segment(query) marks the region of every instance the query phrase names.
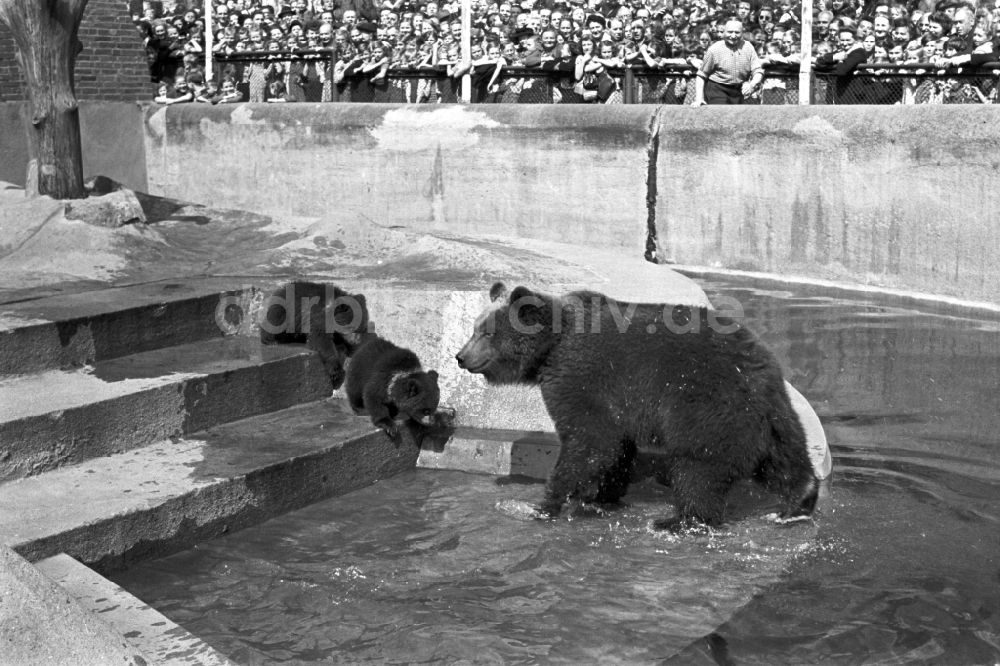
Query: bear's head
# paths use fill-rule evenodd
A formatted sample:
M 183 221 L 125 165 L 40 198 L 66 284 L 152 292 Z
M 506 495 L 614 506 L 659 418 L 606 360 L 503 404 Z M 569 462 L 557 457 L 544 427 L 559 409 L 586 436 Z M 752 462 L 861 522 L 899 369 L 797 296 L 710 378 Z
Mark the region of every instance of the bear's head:
M 426 372 L 420 371 L 407 373 L 393 378 L 388 389 L 389 399 L 400 413 L 412 420 L 428 426 L 436 424 L 435 418 L 440 398 L 440 392 L 438 384 L 438 372 L 431 370 Z
M 556 339 L 554 317 L 559 316 L 552 297 L 532 291 L 522 285 L 509 292 L 504 284 L 497 282 L 490 290 L 491 305 L 476 319 L 473 335 L 456 356 L 459 367 L 476 374 L 482 374 L 490 384 L 534 383 L 538 382 L 538 372 Z
M 276 290 L 265 299 L 260 333 L 262 342 L 266 344 L 281 343 L 301 343 L 312 337 L 328 339 L 340 349 L 343 354 L 350 355 L 363 342 L 370 327 L 369 315 L 364 294 L 352 294 L 332 284 L 297 281 L 287 284 Z

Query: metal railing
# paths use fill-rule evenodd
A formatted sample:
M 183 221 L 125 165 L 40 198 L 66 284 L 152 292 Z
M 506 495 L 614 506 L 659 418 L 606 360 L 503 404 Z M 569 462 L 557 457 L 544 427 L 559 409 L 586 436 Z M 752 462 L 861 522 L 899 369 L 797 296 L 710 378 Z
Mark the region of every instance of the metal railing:
M 569 72 L 511 66 L 504 67 L 493 88 L 486 88 L 484 77 L 472 88 L 471 103 L 530 103 L 681 104 L 693 102 L 695 69 L 686 65 L 673 65 L 662 68 L 635 67 L 609 68 L 601 79 L 584 86 Z M 1000 63 L 990 63 L 980 68 L 945 68 L 932 64 L 879 64 L 862 64 L 850 75 L 839 77 L 831 72 L 814 71 L 810 79 L 810 104 L 882 104 L 995 103 L 1000 85 Z M 300 91 L 302 101 L 432 103 L 458 102 L 461 97 L 461 77 L 449 77 L 445 66 L 402 68 L 389 68 L 385 75 L 372 80 L 374 74 L 348 73 L 340 82 L 332 82 L 333 53 L 327 49 L 306 51 L 242 52 L 215 55 L 218 76 L 228 69 L 247 93 L 247 69 L 251 64 L 281 63 L 284 71 L 300 62 L 311 75 L 302 77 L 310 82 Z M 776 105 L 799 105 L 799 78 L 798 66 L 766 66 L 763 83 L 745 102 L 749 104 Z M 324 69 L 325 86 L 316 84 L 319 68 Z

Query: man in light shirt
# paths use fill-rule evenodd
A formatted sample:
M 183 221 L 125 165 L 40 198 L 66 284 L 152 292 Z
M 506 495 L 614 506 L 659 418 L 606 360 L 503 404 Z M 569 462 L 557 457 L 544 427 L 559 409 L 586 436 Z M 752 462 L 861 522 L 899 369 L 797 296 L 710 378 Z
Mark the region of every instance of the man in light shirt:
M 713 44 L 706 50 L 704 58 L 695 80 L 696 88 L 693 106 L 700 106 L 706 104 L 741 104 L 763 80 L 762 64 L 753 45 L 743 39 L 743 24 L 735 19 L 726 22 L 723 31 L 723 39 Z

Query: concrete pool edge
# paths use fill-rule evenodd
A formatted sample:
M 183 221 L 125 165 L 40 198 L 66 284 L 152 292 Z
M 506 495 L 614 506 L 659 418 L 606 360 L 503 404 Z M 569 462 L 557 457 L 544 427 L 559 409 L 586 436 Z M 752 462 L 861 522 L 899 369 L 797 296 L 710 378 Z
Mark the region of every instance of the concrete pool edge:
M 233 662 L 196 636 L 114 583 L 66 554 L 59 554 L 36 563 L 35 567 L 72 596 L 87 614 L 97 617 L 118 632 L 153 664 L 188 664 L 202 666 L 235 666 Z
M 6 663 L 29 664 L 50 664 L 118 663 L 145 666 L 148 656 L 136 648 L 119 632 L 82 606 L 70 593 L 16 553 L 0 545 L 0 624 L 3 628 L 3 657 Z
M 758 288 L 802 288 L 815 291 L 824 296 L 852 298 L 875 298 L 892 307 L 912 308 L 926 313 L 944 316 L 967 317 L 996 321 L 1000 320 L 1000 303 L 962 299 L 945 295 L 893 288 L 880 285 L 845 282 L 815 278 L 803 275 L 781 275 L 774 273 L 750 271 L 707 266 L 667 263 L 667 267 L 687 277 L 708 280 L 753 280 Z

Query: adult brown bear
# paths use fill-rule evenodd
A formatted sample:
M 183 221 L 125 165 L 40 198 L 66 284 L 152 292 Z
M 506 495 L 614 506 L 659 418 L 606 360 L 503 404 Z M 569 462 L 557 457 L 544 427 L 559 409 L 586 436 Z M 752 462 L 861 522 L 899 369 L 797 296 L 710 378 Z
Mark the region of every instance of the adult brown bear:
M 805 432 L 791 404 L 777 361 L 752 333 L 735 322 L 704 308 L 619 302 L 595 292 L 579 291 L 556 297 L 518 287 L 509 293 L 499 282 L 489 292 L 493 303 L 477 320 L 473 336 L 456 356 L 459 366 L 495 384 L 538 384 L 562 446 L 538 512 L 540 516 L 556 516 L 567 501 L 613 503 L 626 493 L 638 454 L 661 461 L 654 473 L 672 486 L 678 504 L 676 517 L 656 522 L 655 527 L 674 530 L 697 524 L 718 525 L 724 521 L 727 492 L 736 480 L 755 479 L 784 498 L 783 519 L 809 516 L 815 508 L 819 486 L 807 450 Z

